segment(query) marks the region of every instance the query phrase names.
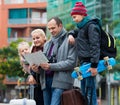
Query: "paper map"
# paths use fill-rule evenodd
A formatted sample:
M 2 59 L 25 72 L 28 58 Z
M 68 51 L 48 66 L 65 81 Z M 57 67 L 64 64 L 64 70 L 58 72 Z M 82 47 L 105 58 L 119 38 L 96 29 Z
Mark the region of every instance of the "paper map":
M 38 51 L 34 53 L 25 54 L 24 56 L 27 61 L 30 65 L 37 64 L 35 65 L 40 65 L 42 63 L 47 63 L 48 61 L 48 60 L 45 55 L 44 55 L 42 51 Z

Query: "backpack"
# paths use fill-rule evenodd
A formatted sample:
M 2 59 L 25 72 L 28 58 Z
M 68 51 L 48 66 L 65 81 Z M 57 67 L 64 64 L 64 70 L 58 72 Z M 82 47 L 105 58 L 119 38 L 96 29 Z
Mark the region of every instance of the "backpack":
M 95 19 L 92 21 L 88 22 L 86 26 L 85 27 L 85 35 L 89 35 L 88 34 L 87 30 L 88 32 L 88 26 L 91 24 L 95 24 L 99 26 L 101 32 L 101 36 L 100 49 L 101 53 L 100 51 L 100 59 L 102 59 L 107 56 L 110 58 L 112 57 L 115 58 L 117 54 L 116 41 L 114 37 L 114 36 L 109 33 L 105 32 L 102 28 L 97 22 L 96 20 L 98 19 L 95 20 Z

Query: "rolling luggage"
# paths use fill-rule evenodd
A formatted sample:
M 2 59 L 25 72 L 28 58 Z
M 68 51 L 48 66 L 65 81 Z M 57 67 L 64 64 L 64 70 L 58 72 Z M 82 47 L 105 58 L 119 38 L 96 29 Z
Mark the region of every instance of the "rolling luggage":
M 9 105 L 36 105 L 36 103 L 34 99 L 34 85 L 30 85 L 30 99 L 25 98 L 19 99 L 11 99 L 9 103 Z
M 62 95 L 61 101 L 61 105 L 86 105 L 84 98 L 80 92 L 80 91 L 76 89 L 72 89 L 70 90 L 64 91 Z
M 25 99 L 14 99 L 10 100 L 10 103 L 8 104 L 13 105 L 36 105 L 36 103 L 33 99 L 29 99 L 23 98 Z

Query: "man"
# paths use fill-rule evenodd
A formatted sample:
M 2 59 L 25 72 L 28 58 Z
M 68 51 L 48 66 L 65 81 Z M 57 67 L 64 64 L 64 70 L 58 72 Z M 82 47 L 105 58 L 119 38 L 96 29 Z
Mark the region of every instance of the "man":
M 72 88 L 73 86 L 73 81 L 75 81 L 71 78 L 71 74 L 75 66 L 76 62 L 76 52 L 75 45 L 70 45 L 68 42 L 67 33 L 65 29 L 63 28 L 62 21 L 57 17 L 52 17 L 48 22 L 47 26 L 52 36 L 50 40 L 45 44 L 44 48 L 44 52 L 48 59 L 49 59 L 49 63 L 44 63 L 39 65 L 46 71 L 41 71 L 41 85 L 43 90 L 44 104 L 45 105 L 60 105 L 61 95 L 63 92 L 64 91 Z
M 69 42 L 72 43 L 74 42 L 74 38 L 76 38 L 77 50 L 78 57 L 80 61 L 80 65 L 87 64 L 87 63 L 91 63 L 91 67 L 88 71 L 89 73 L 90 71 L 92 75 L 91 77 L 85 78 L 81 81 L 81 87 L 82 93 L 85 97 L 88 105 L 97 105 L 97 99 L 95 81 L 95 77 L 97 73 L 97 68 L 98 62 L 100 58 L 100 39 L 101 35 L 99 26 L 88 16 L 87 17 L 87 12 L 86 8 L 83 4 L 82 2 L 76 2 L 76 3 L 74 7 L 71 12 L 71 16 L 72 16 L 74 22 L 76 22 L 77 26 L 78 29 L 70 32 L 71 35 L 69 35 Z M 95 19 L 98 21 L 100 20 Z M 88 23 L 91 22 L 91 24 Z M 90 25 L 87 25 L 88 24 Z

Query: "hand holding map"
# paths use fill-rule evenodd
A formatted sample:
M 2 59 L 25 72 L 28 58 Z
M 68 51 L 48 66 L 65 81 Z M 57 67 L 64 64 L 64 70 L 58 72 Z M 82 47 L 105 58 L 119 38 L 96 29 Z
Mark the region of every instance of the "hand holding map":
M 24 56 L 27 61 L 30 65 L 37 64 L 35 65 L 40 65 L 41 63 L 45 63 L 49 62 L 45 55 L 44 55 L 42 51 L 38 51 L 34 53 L 25 54 Z

